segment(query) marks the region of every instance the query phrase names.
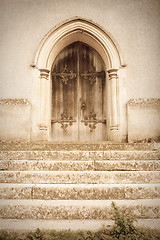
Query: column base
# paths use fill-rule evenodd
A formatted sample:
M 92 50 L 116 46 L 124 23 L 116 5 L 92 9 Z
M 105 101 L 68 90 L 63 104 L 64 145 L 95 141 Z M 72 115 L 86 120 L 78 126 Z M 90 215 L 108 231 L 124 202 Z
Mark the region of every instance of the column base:
M 46 141 L 48 141 L 48 126 L 47 126 L 43 124 L 38 124 L 38 129 L 39 129 L 38 133 L 37 140 Z
M 111 126 L 110 130 L 118 130 L 118 126 Z
M 110 141 L 116 142 L 120 142 L 121 140 L 120 139 L 119 132 L 118 128 L 114 127 L 115 128 L 111 128 L 110 131 Z

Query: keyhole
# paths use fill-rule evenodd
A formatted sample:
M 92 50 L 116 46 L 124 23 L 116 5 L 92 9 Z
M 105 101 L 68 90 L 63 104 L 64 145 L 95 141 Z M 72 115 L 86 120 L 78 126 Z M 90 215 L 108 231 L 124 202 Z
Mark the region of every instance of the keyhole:
M 86 109 L 86 104 L 84 103 L 81 104 L 81 109 L 84 110 Z

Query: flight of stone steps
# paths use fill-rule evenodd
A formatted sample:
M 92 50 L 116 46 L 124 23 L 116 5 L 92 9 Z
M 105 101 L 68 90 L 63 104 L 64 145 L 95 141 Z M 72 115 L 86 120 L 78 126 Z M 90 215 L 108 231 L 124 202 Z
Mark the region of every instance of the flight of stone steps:
M 25 144 L 6 144 L 2 143 L 0 151 L 0 229 L 21 230 L 34 230 L 38 227 L 42 229 L 84 229 L 97 230 L 103 225 L 108 226 L 112 225 L 113 211 L 111 204 L 113 200 L 121 211 L 128 216 L 138 219 L 137 224 L 154 228 L 160 228 L 160 154 L 156 147 L 152 144 L 73 144 L 33 144 L 29 143 Z

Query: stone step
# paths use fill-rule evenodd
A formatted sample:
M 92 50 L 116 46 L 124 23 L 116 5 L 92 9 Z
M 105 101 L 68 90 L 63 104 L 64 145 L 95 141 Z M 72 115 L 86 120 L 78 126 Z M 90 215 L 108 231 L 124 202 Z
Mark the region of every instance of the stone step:
M 0 178 L 0 182 L 3 183 L 30 183 L 34 184 L 39 183 L 44 184 L 42 183 L 57 184 L 108 184 L 106 183 L 115 184 L 127 184 L 132 183 L 130 184 L 143 183 L 141 184 L 148 183 L 159 183 L 160 179 L 160 171 L 1 171 Z
M 73 171 L 87 171 L 91 170 L 98 171 L 144 171 L 142 170 L 149 171 L 160 171 L 160 161 L 158 160 L 121 160 L 117 161 L 109 160 L 99 160 L 91 161 L 93 160 L 84 161 L 86 160 L 80 161 L 76 160 L 76 161 L 71 160 L 65 161 L 66 160 L 61 161 L 47 160 L 0 160 L 0 170 L 19 171 Z
M 66 143 L 60 142 L 62 143 L 48 142 L 42 142 L 44 141 L 36 142 L 31 142 L 5 141 L 1 141 L 0 139 L 0 151 L 5 150 L 24 150 L 28 151 L 32 150 L 37 151 L 49 150 L 47 151 L 60 150 L 97 150 L 146 150 L 151 150 L 156 149 L 160 147 L 160 143 L 152 142 L 154 143 L 122 143 L 116 142 L 118 143 L 112 142 L 108 142 L 90 143 L 86 142 L 82 143 L 78 142 Z
M 124 199 L 153 199 L 160 198 L 160 184 L 101 184 L 89 184 L 91 185 L 83 184 L 26 184 L 14 184 L 0 183 L 0 199 L 31 199 L 54 200 L 98 200 L 119 199 L 117 200 Z
M 0 151 L 0 160 L 52 160 L 110 160 L 124 160 L 122 159 L 131 160 L 129 159 L 136 160 L 156 160 L 160 159 L 160 152 L 158 151 L 86 151 L 81 150 L 73 151 L 66 151 L 63 150 L 59 151 Z
M 86 219 L 113 219 L 113 210 L 111 206 L 112 200 L 16 200 L 6 200 L 2 199 L 4 200 L 0 200 L 0 219 L 39 219 L 52 220 L 50 219 L 63 220 L 67 219 L 70 220 L 77 219 L 81 220 Z M 147 199 L 143 200 L 113 200 L 119 208 L 119 210 L 127 216 L 136 218 L 137 219 L 153 219 L 160 218 L 160 199 Z
M 151 225 L 157 226 L 160 221 L 160 158 L 159 145 L 151 144 L 121 144 L 103 143 L 97 144 L 93 143 L 89 144 L 85 143 L 81 144 L 75 143 L 70 144 L 36 143 L 9 143 L 3 142 L 0 146 L 0 213 L 0 229 L 8 229 L 21 229 L 25 228 L 30 230 L 34 226 L 40 227 L 47 226 L 47 228 L 58 229 L 57 224 L 64 229 L 71 229 L 77 226 L 77 230 L 84 226 L 90 230 L 92 225 L 94 230 L 104 224 L 112 222 L 113 210 L 110 202 L 114 201 L 121 212 L 130 217 L 133 217 L 144 223 L 151 221 Z M 44 224 L 50 224 L 50 228 L 49 226 Z
M 92 219 L 80 220 L 76 219 L 72 220 L 45 220 L 39 219 L 41 220 L 33 219 L 0 219 L 0 230 L 16 231 L 21 232 L 36 231 L 37 229 L 38 228 L 42 230 L 56 230 L 58 231 L 65 230 L 80 231 L 78 230 L 85 231 L 97 231 L 105 228 L 110 230 L 113 225 L 114 225 L 114 221 L 109 219 L 102 220 Z M 139 227 L 146 228 L 156 229 L 159 230 L 160 223 L 160 219 L 155 218 L 157 219 L 137 219 L 134 223 L 134 225 Z

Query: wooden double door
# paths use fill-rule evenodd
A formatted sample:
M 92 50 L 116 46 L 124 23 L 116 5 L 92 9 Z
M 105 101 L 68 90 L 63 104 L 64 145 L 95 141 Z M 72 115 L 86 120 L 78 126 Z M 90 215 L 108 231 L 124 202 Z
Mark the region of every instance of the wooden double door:
M 62 50 L 56 58 L 52 68 L 52 108 L 51 133 L 53 141 L 86 141 L 90 142 L 103 141 L 106 139 L 106 122 L 105 91 L 106 93 L 104 63 L 98 52 L 89 46 L 81 42 L 75 42 Z

